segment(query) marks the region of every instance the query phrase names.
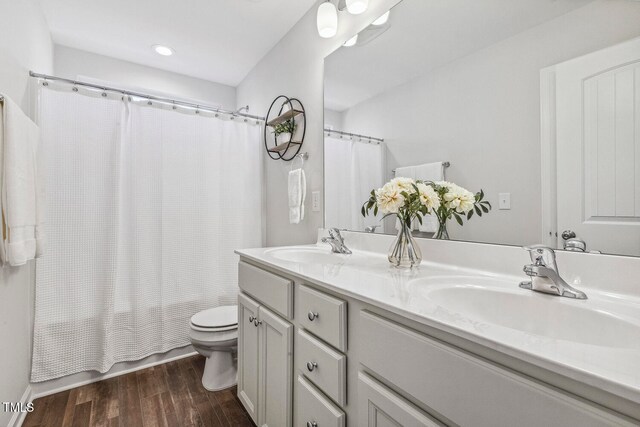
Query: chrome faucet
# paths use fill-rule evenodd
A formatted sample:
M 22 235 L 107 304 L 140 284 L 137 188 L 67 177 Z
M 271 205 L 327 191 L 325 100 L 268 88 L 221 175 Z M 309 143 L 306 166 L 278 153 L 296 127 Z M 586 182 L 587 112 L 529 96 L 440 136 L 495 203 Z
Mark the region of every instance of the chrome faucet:
M 530 281 L 524 281 L 519 284 L 520 288 L 576 299 L 587 299 L 587 295 L 583 292 L 576 289 L 567 284 L 565 280 L 561 278 L 559 274 L 554 250 L 548 247 L 541 245 L 535 245 L 522 248 L 529 251 L 532 263 L 524 266 L 523 271 L 533 279 Z
M 370 233 L 375 233 L 377 228 L 380 226 L 376 225 L 372 225 L 374 226 L 369 226 L 365 228 L 365 232 Z
M 326 237 L 321 240 L 323 243 L 327 243 L 331 245 L 332 253 L 349 254 L 353 253 L 346 246 L 343 238 L 340 233 L 340 230 L 336 228 L 330 228 L 328 232 L 330 237 Z

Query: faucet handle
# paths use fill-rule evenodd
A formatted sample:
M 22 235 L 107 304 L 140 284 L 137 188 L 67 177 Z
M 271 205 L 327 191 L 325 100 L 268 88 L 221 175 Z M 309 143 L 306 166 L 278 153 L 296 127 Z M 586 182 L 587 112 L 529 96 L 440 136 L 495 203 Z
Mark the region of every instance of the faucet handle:
M 529 252 L 532 262 L 539 266 L 550 266 L 555 269 L 556 269 L 555 253 L 554 249 L 544 245 L 540 244 L 536 244 L 534 245 L 526 246 L 522 247 Z
M 334 227 L 329 229 L 328 232 L 331 238 L 336 240 L 342 245 L 344 241 L 339 229 Z

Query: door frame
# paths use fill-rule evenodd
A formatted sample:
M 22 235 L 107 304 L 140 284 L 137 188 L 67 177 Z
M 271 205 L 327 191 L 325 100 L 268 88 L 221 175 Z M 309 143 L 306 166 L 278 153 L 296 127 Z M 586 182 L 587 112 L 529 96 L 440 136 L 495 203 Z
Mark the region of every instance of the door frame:
M 540 131 L 541 153 L 541 208 L 542 213 L 541 242 L 547 246 L 558 249 L 557 210 L 557 161 L 556 148 L 557 144 L 556 137 L 556 65 L 541 69 L 540 74 Z

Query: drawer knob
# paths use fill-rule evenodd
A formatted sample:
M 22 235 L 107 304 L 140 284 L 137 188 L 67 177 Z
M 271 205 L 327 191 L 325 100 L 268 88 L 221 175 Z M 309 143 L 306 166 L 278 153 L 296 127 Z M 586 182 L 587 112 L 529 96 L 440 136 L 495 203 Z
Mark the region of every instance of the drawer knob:
M 311 321 L 319 317 L 319 313 L 316 313 L 312 311 L 311 310 L 308 314 L 308 319 Z
M 307 368 L 309 372 L 315 371 L 313 370 L 318 366 L 316 362 L 307 362 L 306 365 Z
M 307 427 L 317 427 L 317 423 L 314 421 L 308 421 L 306 424 Z
M 261 323 L 262 325 L 262 321 L 257 319 L 258 318 L 254 318 L 254 326 L 258 327 Z
M 249 323 L 253 323 L 256 318 L 253 316 L 249 316 Z

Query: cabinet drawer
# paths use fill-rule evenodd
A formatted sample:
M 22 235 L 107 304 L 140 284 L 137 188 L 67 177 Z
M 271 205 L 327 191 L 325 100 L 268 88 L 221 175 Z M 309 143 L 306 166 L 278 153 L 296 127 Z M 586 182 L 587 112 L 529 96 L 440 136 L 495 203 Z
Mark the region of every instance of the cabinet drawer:
M 297 369 L 302 373 L 313 383 L 320 388 L 323 392 L 337 403 L 343 407 L 346 403 L 346 356 L 338 352 L 320 341 L 304 331 L 299 329 L 296 339 L 295 357 Z
M 317 425 L 317 427 L 343 427 L 346 425 L 344 412 L 338 407 L 323 396 L 321 392 L 317 389 L 302 376 L 298 376 L 296 391 L 295 406 L 295 426 L 303 427 Z
M 342 351 L 346 351 L 347 344 L 346 341 L 347 333 L 346 329 L 347 315 L 347 302 L 333 297 L 303 285 L 299 285 L 296 290 L 295 303 L 295 316 L 299 324 L 328 343 Z
M 254 297 L 261 303 L 265 304 L 280 314 L 288 318 L 292 318 L 292 302 L 293 282 L 290 280 L 266 271 L 240 260 L 238 268 L 238 280 L 240 289 Z
M 364 373 L 358 372 L 358 406 L 361 423 L 370 427 L 387 426 L 391 426 L 395 425 L 407 427 L 436 427 L 444 425 L 424 413 L 395 393 L 380 383 Z M 366 423 L 361 420 L 367 420 Z
M 361 329 L 358 340 L 362 364 L 421 402 L 427 407 L 458 425 L 483 427 L 508 426 L 559 426 L 574 425 L 578 426 L 629 425 L 625 420 L 571 396 L 490 363 L 403 326 L 366 311 L 361 311 Z

